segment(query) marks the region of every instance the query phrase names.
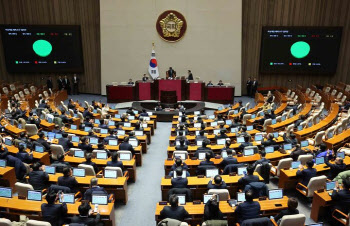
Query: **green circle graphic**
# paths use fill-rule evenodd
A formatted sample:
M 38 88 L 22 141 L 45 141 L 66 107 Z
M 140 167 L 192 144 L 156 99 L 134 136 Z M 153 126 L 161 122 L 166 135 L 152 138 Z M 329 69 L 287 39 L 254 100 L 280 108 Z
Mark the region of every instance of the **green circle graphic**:
M 307 43 L 303 41 L 298 41 L 293 44 L 290 49 L 292 55 L 296 58 L 303 58 L 307 56 L 309 54 L 310 50 L 310 45 Z
M 38 40 L 33 43 L 33 49 L 36 54 L 41 57 L 47 57 L 52 51 L 52 46 L 48 41 L 44 40 Z

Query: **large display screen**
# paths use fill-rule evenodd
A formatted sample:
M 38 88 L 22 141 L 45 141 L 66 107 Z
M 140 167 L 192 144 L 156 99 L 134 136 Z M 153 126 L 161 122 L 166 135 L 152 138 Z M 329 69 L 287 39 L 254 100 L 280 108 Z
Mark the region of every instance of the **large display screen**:
M 260 63 L 260 73 L 276 73 L 317 74 L 333 74 L 336 72 L 342 32 L 342 27 L 263 27 L 262 32 L 262 37 Z
M 80 26 L 50 25 L 1 25 L 1 35 L 7 70 L 9 72 L 22 72 L 20 73 L 31 72 L 83 72 L 84 69 L 83 64 L 81 36 Z

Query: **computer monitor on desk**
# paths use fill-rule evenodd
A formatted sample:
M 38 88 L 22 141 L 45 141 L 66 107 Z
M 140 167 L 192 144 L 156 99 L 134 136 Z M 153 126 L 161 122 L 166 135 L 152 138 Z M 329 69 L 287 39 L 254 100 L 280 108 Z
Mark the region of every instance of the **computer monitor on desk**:
M 271 189 L 273 190 L 269 190 L 268 194 L 269 200 L 278 199 L 282 199 L 283 197 L 283 190 L 281 189 Z

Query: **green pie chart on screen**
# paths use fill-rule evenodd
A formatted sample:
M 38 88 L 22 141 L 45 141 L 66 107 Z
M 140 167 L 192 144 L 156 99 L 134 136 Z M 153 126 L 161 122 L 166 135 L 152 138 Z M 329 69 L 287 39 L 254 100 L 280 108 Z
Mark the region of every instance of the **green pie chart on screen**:
M 52 51 L 52 46 L 49 41 L 43 40 L 38 40 L 33 43 L 33 49 L 36 54 L 41 57 L 47 57 Z
M 299 59 L 302 58 L 306 57 L 309 54 L 310 50 L 310 45 L 307 43 L 303 41 L 298 41 L 293 44 L 290 49 L 292 56 Z

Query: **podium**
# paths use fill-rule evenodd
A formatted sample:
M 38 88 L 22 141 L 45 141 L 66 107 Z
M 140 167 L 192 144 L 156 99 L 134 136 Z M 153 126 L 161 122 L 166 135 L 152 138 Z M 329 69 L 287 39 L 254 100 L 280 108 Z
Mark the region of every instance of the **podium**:
M 176 91 L 161 91 L 161 95 L 160 99 L 161 103 L 163 103 L 172 104 L 177 103 L 177 98 Z
M 156 90 L 155 98 L 156 100 L 160 100 L 161 95 L 161 91 L 174 91 L 176 92 L 177 100 L 178 101 L 186 100 L 186 80 L 184 79 L 179 79 L 169 80 L 163 79 L 159 79 L 154 81 L 154 90 Z
M 204 99 L 205 87 L 205 83 L 202 81 L 195 82 L 193 81 L 189 81 L 186 88 L 187 88 L 187 98 L 185 99 L 190 100 L 203 101 Z
M 154 87 L 154 82 L 152 81 L 147 81 L 143 82 L 142 80 L 137 80 L 135 84 L 135 95 L 137 100 L 153 100 L 154 98 L 154 90 L 153 85 Z

